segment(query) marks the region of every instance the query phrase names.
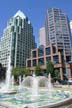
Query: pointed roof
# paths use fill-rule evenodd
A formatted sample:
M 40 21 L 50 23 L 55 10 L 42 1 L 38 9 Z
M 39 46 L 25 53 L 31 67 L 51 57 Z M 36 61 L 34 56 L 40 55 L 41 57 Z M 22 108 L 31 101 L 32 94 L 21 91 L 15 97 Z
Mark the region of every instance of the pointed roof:
M 18 10 L 16 14 L 13 16 L 15 17 L 19 16 L 23 19 L 27 18 L 26 17 L 22 11 L 20 10 Z

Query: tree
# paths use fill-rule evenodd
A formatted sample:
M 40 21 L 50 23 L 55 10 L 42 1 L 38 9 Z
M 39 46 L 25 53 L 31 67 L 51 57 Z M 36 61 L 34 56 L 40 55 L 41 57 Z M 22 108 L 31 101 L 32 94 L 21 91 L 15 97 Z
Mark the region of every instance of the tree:
M 17 68 L 13 68 L 12 72 L 12 76 L 13 75 L 16 77 L 26 75 L 26 76 L 30 75 L 30 69 L 26 68 L 22 68 L 16 67 Z
M 31 75 L 31 72 L 29 68 L 24 68 L 25 76 L 27 76 Z
M 12 75 L 14 75 L 15 82 L 18 83 L 19 79 L 19 77 L 20 75 L 22 79 L 23 75 L 27 76 L 30 75 L 30 69 L 26 68 L 22 68 L 16 67 L 17 68 L 13 68 L 12 71 Z
M 54 64 L 50 61 L 49 61 L 46 66 L 46 71 L 48 76 L 49 72 L 51 75 L 51 77 L 54 71 Z
M 20 74 L 20 70 L 17 66 L 16 68 L 13 68 L 12 71 L 12 75 L 15 75 L 13 76 L 18 77 Z
M 37 76 L 41 75 L 41 70 L 40 65 L 36 65 L 35 69 L 35 73 Z
M 21 76 L 25 75 L 25 68 L 20 68 L 20 76 Z
M 59 80 L 59 70 L 57 68 L 54 72 L 54 74 L 55 80 Z

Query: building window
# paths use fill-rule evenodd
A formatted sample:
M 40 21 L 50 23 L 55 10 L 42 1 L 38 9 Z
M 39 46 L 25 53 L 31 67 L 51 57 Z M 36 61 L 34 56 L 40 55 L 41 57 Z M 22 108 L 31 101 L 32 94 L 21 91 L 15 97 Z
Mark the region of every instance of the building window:
M 40 56 L 44 56 L 44 47 L 45 46 L 41 45 L 38 50 L 38 54 L 39 58 Z
M 31 60 L 29 60 L 28 63 L 28 67 L 31 67 Z
M 52 50 L 53 50 L 53 53 L 56 53 L 56 48 L 54 46 Z
M 16 29 L 17 32 L 19 32 L 19 26 L 17 26 Z
M 20 19 L 19 21 L 19 25 L 22 26 L 22 20 Z
M 14 24 L 17 25 L 18 23 L 18 19 L 15 19 Z
M 11 32 L 14 32 L 14 26 L 11 27 Z
M 50 47 L 48 48 L 46 48 L 46 55 L 50 55 L 51 54 L 51 50 Z
M 69 56 L 66 57 L 66 62 L 71 61 L 71 57 Z
M 36 66 L 37 64 L 36 60 L 33 60 L 33 66 Z
M 38 61 L 39 66 L 40 65 L 44 65 L 44 58 L 39 58 Z
M 59 59 L 58 55 L 53 57 L 53 62 L 56 63 L 54 64 L 59 63 Z
M 33 51 L 32 53 L 32 57 L 36 57 L 36 51 Z
M 47 64 L 50 60 L 51 62 L 51 57 L 46 57 L 46 62 Z

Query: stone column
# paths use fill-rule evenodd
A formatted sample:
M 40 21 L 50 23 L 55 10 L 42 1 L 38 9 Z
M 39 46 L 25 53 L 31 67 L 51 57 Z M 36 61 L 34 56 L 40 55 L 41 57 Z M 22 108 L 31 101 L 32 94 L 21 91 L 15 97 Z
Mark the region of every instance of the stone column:
M 60 79 L 63 80 L 63 72 L 61 67 L 60 70 Z
M 71 78 L 71 71 L 69 67 L 68 70 L 68 78 Z

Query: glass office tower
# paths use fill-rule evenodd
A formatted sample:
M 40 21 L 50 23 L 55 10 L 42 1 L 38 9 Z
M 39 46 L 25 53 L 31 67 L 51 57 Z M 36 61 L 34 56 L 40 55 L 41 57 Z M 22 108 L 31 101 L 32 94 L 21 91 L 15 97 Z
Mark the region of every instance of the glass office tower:
M 46 40 L 45 31 L 45 27 L 41 27 L 39 31 L 39 46 L 42 45 L 46 46 Z
M 27 17 L 22 13 L 24 12 L 19 11 L 8 21 L 7 25 L 8 26 L 4 29 L 2 38 L 1 39 L 1 59 L 0 57 L 1 62 L 5 68 L 6 66 L 7 68 L 7 64 L 9 55 L 11 56 L 11 65 L 14 67 L 22 67 L 26 66 L 26 58 L 29 58 L 31 53 L 30 54 L 31 50 L 32 49 L 36 47 L 35 38 L 33 34 L 33 28 L 30 21 L 29 22 L 28 17 Z
M 69 22 L 67 15 L 60 10 L 61 9 L 56 8 L 52 8 L 48 10 L 47 10 L 45 22 L 45 26 L 46 38 L 46 45 L 51 44 L 56 47 L 57 52 L 60 51 L 63 56 L 63 61 L 66 62 L 70 61 L 71 59 L 71 36 Z

